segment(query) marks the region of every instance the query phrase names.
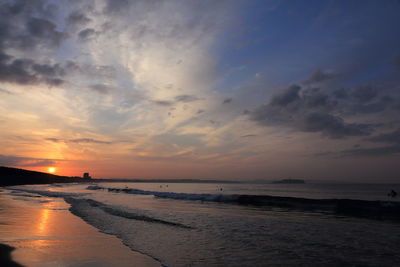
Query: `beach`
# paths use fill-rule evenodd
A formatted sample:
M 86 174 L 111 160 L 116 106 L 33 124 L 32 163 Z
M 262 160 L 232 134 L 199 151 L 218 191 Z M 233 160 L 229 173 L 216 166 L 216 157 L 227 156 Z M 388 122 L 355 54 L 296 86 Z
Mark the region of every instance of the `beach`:
M 147 256 L 134 251 L 122 244 L 121 240 L 111 235 L 100 232 L 69 212 L 69 206 L 62 198 L 49 198 L 37 196 L 30 194 L 9 194 L 8 190 L 0 189 L 0 243 L 17 248 L 11 253 L 14 261 L 24 266 L 48 266 L 133 266 L 161 266 L 158 262 Z

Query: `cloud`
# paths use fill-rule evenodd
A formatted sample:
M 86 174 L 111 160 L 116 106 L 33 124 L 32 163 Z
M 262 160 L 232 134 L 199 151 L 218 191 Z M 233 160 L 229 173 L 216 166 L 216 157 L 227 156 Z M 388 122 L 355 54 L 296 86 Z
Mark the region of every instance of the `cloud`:
M 55 142 L 57 143 L 60 142 L 64 141 L 58 138 L 45 138 L 45 140 Z
M 29 85 L 43 83 L 52 86 L 58 86 L 64 83 L 62 77 L 66 73 L 59 64 L 46 63 L 44 64 L 37 60 L 39 53 L 36 51 L 49 51 L 60 46 L 63 41 L 68 38 L 68 34 L 58 30 L 56 23 L 50 20 L 56 8 L 53 4 L 42 1 L 26 1 L 19 0 L 11 2 L 4 2 L 0 3 L 0 82 L 15 83 L 21 85 Z
M 111 144 L 113 143 L 109 141 L 95 140 L 97 139 L 85 138 L 77 138 L 79 139 L 74 139 L 68 140 L 68 142 L 75 143 L 85 143 L 102 144 Z
M 22 85 L 36 84 L 40 83 L 44 83 L 49 85 L 58 86 L 64 83 L 62 76 L 64 76 L 66 72 L 59 64 L 49 65 L 51 64 L 36 64 L 33 60 L 27 59 L 14 59 L 13 61 L 11 56 L 4 54 L 0 53 L 0 82 L 5 82 L 14 83 Z
M 57 138 L 45 138 L 45 140 L 57 143 L 63 142 L 66 143 L 91 144 L 112 144 L 115 142 L 99 140 L 90 138 L 81 138 L 66 140 L 61 139 Z
M 257 107 L 255 110 L 247 112 L 251 120 L 255 121 L 264 126 L 284 126 L 305 132 L 318 132 L 325 136 L 332 138 L 343 138 L 347 136 L 366 136 L 370 134 L 374 125 L 362 123 L 350 123 L 345 121 L 342 117 L 337 114 L 339 110 L 337 100 L 331 95 L 325 93 L 319 88 L 304 89 L 298 85 L 292 85 L 274 95 L 267 104 Z
M 66 20 L 67 22 L 68 23 L 74 25 L 85 25 L 91 21 L 91 19 L 89 18 L 84 14 L 80 11 L 78 10 L 70 13 Z
M 164 106 L 169 107 L 174 105 L 179 102 L 185 103 L 194 102 L 202 99 L 194 95 L 179 95 L 175 97 L 174 100 L 151 100 L 150 102 L 160 106 Z
M 186 103 L 200 100 L 201 99 L 193 95 L 179 95 L 175 97 L 175 100 L 178 102 L 182 102 Z
M 27 157 L 23 157 L 7 155 L 1 155 L 0 153 L 0 166 L 19 166 L 28 167 L 47 166 L 54 165 L 60 160 L 47 159 L 33 158 Z
M 243 135 L 240 137 L 245 138 L 251 137 L 255 137 L 258 135 L 250 134 L 246 134 L 248 135 Z
M 104 13 L 109 14 L 113 14 L 120 13 L 120 12 L 128 10 L 129 7 L 132 2 L 131 2 L 128 0 L 106 0 L 106 5 L 103 11 Z
M 379 147 L 369 148 L 361 148 L 345 150 L 341 151 L 340 154 L 342 156 L 372 156 L 370 157 L 377 156 L 398 155 L 400 155 L 400 145 L 394 145 L 390 146 Z
M 332 115 L 327 113 L 322 113 L 314 112 L 302 117 L 303 121 L 300 121 L 299 126 L 300 130 L 307 132 L 319 132 L 326 136 L 333 138 L 342 138 L 348 136 L 368 136 L 371 132 L 372 125 L 366 124 L 349 123 L 345 123 L 343 119 L 337 116 Z
M 320 69 L 318 69 L 312 73 L 311 74 L 304 82 L 304 84 L 308 84 L 307 85 L 320 83 L 332 80 L 338 78 L 338 75 L 333 73 L 326 72 Z
M 80 40 L 85 41 L 86 41 L 96 36 L 97 34 L 97 33 L 94 29 L 90 28 L 87 28 L 83 30 L 78 33 L 78 36 Z
M 367 140 L 374 142 L 391 143 L 399 144 L 400 146 L 400 128 L 396 130 L 391 132 L 378 135 L 373 137 Z
M 400 53 L 396 54 L 393 58 L 393 62 L 394 66 L 398 69 L 400 69 Z
M 7 94 L 11 94 L 13 93 L 5 89 L 0 88 L 0 93 Z
M 90 85 L 89 88 L 97 92 L 102 94 L 106 94 L 110 92 L 110 87 L 107 86 L 103 84 L 92 84 L 94 85 Z
M 352 96 L 359 100 L 362 103 L 370 102 L 372 100 L 376 97 L 377 97 L 378 93 L 377 89 L 375 87 L 368 85 L 366 86 L 360 86 L 354 89 L 352 93 Z
M 232 102 L 232 98 L 227 98 L 223 100 L 223 104 L 227 104 Z
M 157 105 L 162 106 L 166 106 L 168 107 L 173 105 L 174 103 L 175 102 L 164 100 L 152 100 L 151 102 Z
M 349 95 L 346 89 L 342 88 L 338 89 L 334 91 L 333 92 L 333 96 L 339 99 L 346 99 Z
M 165 133 L 167 134 L 158 135 L 153 138 L 153 140 L 157 142 L 162 143 L 169 145 L 176 145 L 181 147 L 185 147 L 198 146 L 202 144 L 201 137 L 204 135 L 198 134 L 179 134 Z
M 301 98 L 300 97 L 299 93 L 301 89 L 301 87 L 297 85 L 292 85 L 285 89 L 281 92 L 273 96 L 270 103 L 273 106 L 286 106 L 290 104 L 297 101 Z
M 49 43 L 50 45 L 59 46 L 62 41 L 68 36 L 67 34 L 56 30 L 56 25 L 52 22 L 46 19 L 32 17 L 28 19 L 26 23 L 26 27 L 28 34 L 25 36 L 21 37 L 21 40 L 28 41 L 34 41 L 31 43 L 35 44 L 40 38 L 40 41 Z M 29 44 L 26 44 L 25 47 L 29 47 Z

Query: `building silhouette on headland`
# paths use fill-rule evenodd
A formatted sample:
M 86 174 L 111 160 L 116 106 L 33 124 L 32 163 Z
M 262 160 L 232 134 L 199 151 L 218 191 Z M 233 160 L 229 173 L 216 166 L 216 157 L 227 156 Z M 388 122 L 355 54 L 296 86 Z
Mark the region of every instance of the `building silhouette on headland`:
M 84 173 L 83 174 L 83 179 L 91 179 L 92 177 L 88 174 L 90 173 L 86 172 Z

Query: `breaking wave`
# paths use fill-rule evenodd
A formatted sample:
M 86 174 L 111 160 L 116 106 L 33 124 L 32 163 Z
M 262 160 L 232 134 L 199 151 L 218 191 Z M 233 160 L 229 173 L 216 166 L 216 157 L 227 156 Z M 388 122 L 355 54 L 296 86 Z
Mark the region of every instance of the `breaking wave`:
M 161 224 L 171 226 L 189 229 L 193 228 L 179 223 L 167 221 L 147 216 L 125 211 L 116 207 L 110 206 L 100 202 L 90 199 L 81 199 L 66 197 L 65 201 L 71 205 L 71 212 L 77 215 L 80 215 L 79 209 L 86 208 L 98 208 L 107 213 L 112 215 L 129 219 Z
M 377 219 L 400 220 L 400 203 L 389 201 L 373 201 L 363 200 L 341 199 L 312 199 L 292 197 L 285 197 L 262 195 L 250 195 L 206 194 L 197 194 L 151 191 L 143 190 L 132 188 L 109 188 L 96 185 L 87 186 L 87 190 L 106 190 L 109 192 L 142 195 L 153 195 L 154 197 L 181 200 L 188 200 L 229 203 L 243 205 L 249 205 L 267 207 L 272 207 L 310 211 L 328 212 L 333 214 Z

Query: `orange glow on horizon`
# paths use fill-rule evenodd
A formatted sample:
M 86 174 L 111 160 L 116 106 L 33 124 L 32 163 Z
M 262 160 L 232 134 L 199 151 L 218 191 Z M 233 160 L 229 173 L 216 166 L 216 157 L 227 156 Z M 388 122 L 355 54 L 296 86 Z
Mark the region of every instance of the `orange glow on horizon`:
M 48 170 L 50 173 L 55 173 L 56 169 L 55 167 L 49 167 Z

